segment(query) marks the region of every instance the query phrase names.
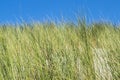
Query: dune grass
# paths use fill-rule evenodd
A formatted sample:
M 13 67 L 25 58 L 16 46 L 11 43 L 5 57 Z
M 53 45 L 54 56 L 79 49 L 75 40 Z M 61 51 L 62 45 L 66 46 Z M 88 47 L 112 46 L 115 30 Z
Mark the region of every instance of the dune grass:
M 17 25 L 17 27 L 10 25 L 1 25 L 0 30 L 0 80 L 119 80 L 120 78 L 120 28 L 114 26 L 110 24 L 100 23 L 93 24 L 88 26 L 83 22 L 78 24 L 77 25 L 72 23 L 58 24 L 51 23 L 49 24 L 38 24 L 26 25 L 28 24 L 21 25 Z

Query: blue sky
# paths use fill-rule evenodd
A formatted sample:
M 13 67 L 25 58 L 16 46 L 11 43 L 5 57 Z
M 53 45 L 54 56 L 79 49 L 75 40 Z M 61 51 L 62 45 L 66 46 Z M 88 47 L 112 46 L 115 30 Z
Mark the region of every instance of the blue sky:
M 80 13 L 78 14 L 81 16 L 86 16 L 87 20 L 89 21 L 93 21 L 106 20 L 117 23 L 120 19 L 120 0 L 0 0 L 0 23 L 13 22 L 13 23 L 18 22 L 22 20 L 29 22 L 33 20 L 41 21 L 50 20 L 62 20 L 64 18 L 66 20 L 75 20 L 76 14 Z

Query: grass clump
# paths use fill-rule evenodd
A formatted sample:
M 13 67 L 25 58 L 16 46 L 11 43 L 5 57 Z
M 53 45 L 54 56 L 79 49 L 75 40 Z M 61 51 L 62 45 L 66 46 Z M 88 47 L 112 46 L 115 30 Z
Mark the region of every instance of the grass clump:
M 87 26 L 85 22 L 80 22 L 77 25 L 72 23 L 68 24 L 68 23 L 60 25 L 52 23 L 48 24 L 38 24 L 26 25 L 28 24 L 21 25 L 17 25 L 18 27 L 6 25 L 0 27 L 0 80 L 119 80 L 120 78 L 120 46 L 120 28 L 115 27 L 112 25 L 103 23 L 101 24 L 98 23 Z

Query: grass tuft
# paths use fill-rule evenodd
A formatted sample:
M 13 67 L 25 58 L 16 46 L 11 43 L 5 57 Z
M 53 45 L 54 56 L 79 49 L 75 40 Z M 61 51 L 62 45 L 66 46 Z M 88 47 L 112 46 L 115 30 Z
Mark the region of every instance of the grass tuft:
M 101 23 L 97 23 L 90 25 L 86 25 L 85 21 L 83 20 L 84 21 L 79 21 L 77 25 L 73 23 L 67 23 L 61 24 L 59 25 L 54 23 L 44 24 L 38 24 L 38 23 L 30 25 L 25 24 L 21 25 L 17 25 L 17 27 L 10 25 L 1 25 L 0 30 L 0 80 L 119 80 L 120 78 L 120 28 L 114 26 L 110 24 Z

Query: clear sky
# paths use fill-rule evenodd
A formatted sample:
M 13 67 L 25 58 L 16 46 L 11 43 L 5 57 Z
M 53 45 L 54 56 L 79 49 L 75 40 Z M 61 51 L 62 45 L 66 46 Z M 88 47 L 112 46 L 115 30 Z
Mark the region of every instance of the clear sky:
M 0 0 L 0 23 L 9 22 L 18 22 L 20 20 L 24 20 L 30 22 L 28 21 L 35 20 L 44 21 L 49 19 L 53 19 L 62 20 L 62 18 L 64 18 L 70 20 L 75 20 L 75 15 L 79 13 L 80 17 L 81 15 L 85 15 L 86 16 L 88 20 L 100 20 L 102 19 L 107 20 L 118 23 L 120 19 L 120 0 Z

